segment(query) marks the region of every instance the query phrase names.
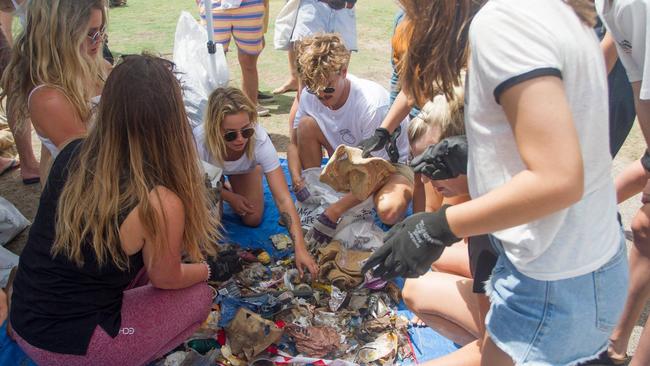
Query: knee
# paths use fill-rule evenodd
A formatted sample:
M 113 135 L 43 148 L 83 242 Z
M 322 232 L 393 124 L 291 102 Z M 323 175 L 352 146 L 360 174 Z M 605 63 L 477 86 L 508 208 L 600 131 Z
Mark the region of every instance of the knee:
M 212 308 L 214 293 L 212 289 L 206 282 L 196 284 L 190 288 L 190 295 L 185 298 L 193 300 L 196 307 L 196 310 L 192 312 L 195 316 L 196 322 L 202 322 L 206 319 Z
M 315 119 L 309 116 L 305 116 L 300 119 L 298 124 L 297 131 L 298 143 L 301 144 L 315 140 L 320 133 L 320 128 L 317 123 Z
M 376 208 L 379 219 L 386 225 L 393 225 L 397 223 L 402 219 L 404 212 L 404 205 L 400 204 L 388 204 L 391 203 L 386 201 L 388 200 L 383 200 L 378 203 Z
M 418 300 L 423 294 L 418 283 L 418 279 L 407 279 L 402 290 L 402 298 L 408 309 L 416 313 L 419 311 Z
M 254 214 L 250 214 L 242 217 L 242 221 L 246 226 L 255 228 L 260 226 L 262 222 L 262 214 L 258 214 L 256 213 Z
M 257 66 L 257 60 L 258 56 L 256 55 L 251 55 L 240 52 L 239 55 L 239 60 L 241 68 L 247 70 L 256 70 Z

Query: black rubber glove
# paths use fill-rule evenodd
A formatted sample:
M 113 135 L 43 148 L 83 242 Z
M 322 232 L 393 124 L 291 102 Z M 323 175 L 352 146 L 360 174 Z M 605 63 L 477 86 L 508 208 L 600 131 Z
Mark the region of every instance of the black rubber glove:
M 446 247 L 460 240 L 450 230 L 446 216 L 446 211 L 449 206 L 445 205 L 439 211 L 432 213 L 420 213 L 414 214 L 392 228 L 386 235 L 384 239 L 384 245 L 374 252 L 362 268 L 362 273 L 371 270 L 373 275 L 387 280 L 399 276 L 410 278 L 415 278 L 424 274 L 431 268 L 431 264 L 438 259 Z
M 390 139 L 388 143 L 385 147 L 387 153 L 392 164 L 393 163 L 397 163 L 400 157 L 398 148 L 397 143 L 397 139 L 401 133 L 401 126 L 398 126 L 396 130 L 390 135 Z
M 242 271 L 242 261 L 239 255 L 233 250 L 227 250 L 229 251 L 220 252 L 216 258 L 212 257 L 206 261 L 210 269 L 210 275 L 209 282 L 221 282 L 227 280 L 234 275 Z
M 424 175 L 433 180 L 441 180 L 454 178 L 462 174 L 467 174 L 468 152 L 468 146 L 465 134 L 458 136 L 454 136 L 444 139 L 437 144 L 429 146 L 423 153 L 414 159 L 410 164 L 416 174 L 419 173 Z
M 372 152 L 377 151 L 385 147 L 390 140 L 391 135 L 387 129 L 379 127 L 381 128 L 377 128 L 372 136 L 364 140 L 360 143 L 358 147 L 363 150 L 362 155 L 363 158 L 368 158 Z

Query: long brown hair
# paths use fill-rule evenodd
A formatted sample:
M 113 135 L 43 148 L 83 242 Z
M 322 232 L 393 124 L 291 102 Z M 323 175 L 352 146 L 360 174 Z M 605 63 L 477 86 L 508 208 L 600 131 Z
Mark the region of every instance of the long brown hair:
M 101 51 L 92 58 L 80 49 L 87 38 L 87 26 L 93 10 L 100 10 L 102 14 L 102 27 L 106 26 L 107 18 L 105 0 L 30 0 L 27 4 L 25 27 L 16 40 L 8 66 L 2 76 L 2 89 L 0 99 L 10 99 L 9 103 L 14 107 L 8 111 L 16 121 L 21 121 L 28 116 L 28 95 L 34 87 L 43 84 L 57 87 L 64 92 L 83 121 L 88 121 L 91 112 L 89 103 L 94 87 L 101 86 L 106 76 L 102 66 Z
M 204 253 L 213 255 L 218 237 L 218 219 L 216 213 L 210 212 L 208 197 L 198 163 L 198 158 L 191 131 L 183 105 L 180 86 L 172 71 L 173 63 L 150 56 L 129 56 L 112 71 L 106 83 L 99 106 L 96 124 L 80 147 L 79 155 L 61 194 L 57 211 L 55 244 L 52 249 L 52 255 L 63 254 L 79 265 L 84 264 L 82 249 L 84 245 L 91 245 L 100 265 L 111 259 L 119 269 L 128 267 L 128 258 L 121 248 L 119 234 L 119 215 L 128 214 L 128 209 L 138 206 L 140 219 L 149 235 L 165 233 L 164 223 L 158 220 L 149 198 L 150 193 L 157 186 L 165 187 L 177 195 L 183 204 L 185 212 L 185 225 L 183 235 L 183 250 L 192 260 L 200 260 Z M 167 238 L 154 243 L 155 254 L 166 250 Z
M 404 8 L 406 15 L 412 24 L 412 31 L 408 51 L 399 66 L 399 70 L 402 86 L 406 93 L 421 103 L 440 93 L 444 94 L 449 99 L 454 99 L 454 86 L 459 86 L 459 76 L 462 70 L 466 67 L 469 54 L 468 41 L 469 26 L 474 15 L 486 0 L 399 0 Z M 562 0 L 572 7 L 581 21 L 591 26 L 595 23 L 595 10 L 592 2 L 588 0 Z
M 223 122 L 226 116 L 243 112 L 247 114 L 252 127 L 256 127 L 257 123 L 257 112 L 255 106 L 245 94 L 239 89 L 232 87 L 218 88 L 212 92 L 209 98 L 204 124 L 205 132 L 205 143 L 213 159 L 223 166 L 227 154 L 226 147 L 226 143 L 224 137 L 225 131 L 223 127 Z M 253 160 L 255 145 L 255 134 L 248 139 L 245 150 L 248 158 Z

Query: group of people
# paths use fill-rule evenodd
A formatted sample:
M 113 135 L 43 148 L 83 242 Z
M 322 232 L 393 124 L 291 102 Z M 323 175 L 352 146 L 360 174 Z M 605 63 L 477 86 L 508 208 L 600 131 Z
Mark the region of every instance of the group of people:
M 363 269 L 381 278 L 406 277 L 403 300 L 416 315 L 412 322 L 427 324 L 464 347 L 429 364 L 434 365 L 532 365 L 621 364 L 627 361 L 626 349 L 631 331 L 649 294 L 650 261 L 648 216 L 650 156 L 648 152 L 613 181 L 611 172 L 612 158 L 629 131 L 632 101 L 646 141 L 650 143 L 650 94 L 644 82 L 649 6 L 647 0 L 454 0 L 398 0 L 402 8 L 392 40 L 394 74 L 391 93 L 375 82 L 348 73 L 353 46 L 345 29 L 336 29 L 335 14 L 350 17 L 356 1 L 302 0 L 291 46 L 299 88 L 289 119 L 290 143 L 287 150 L 291 187 L 298 201 L 310 196 L 302 171 L 316 167 L 340 145 L 360 147 L 364 154 L 391 161 L 395 172 L 371 194 L 379 220 L 392 227 Z M 146 364 L 164 355 L 186 339 L 207 317 L 214 294 L 208 282 L 225 280 L 239 268 L 218 251 L 221 212 L 206 188 L 200 160 L 221 168 L 226 178 L 221 196 L 247 226 L 258 226 L 264 214 L 263 174 L 295 246 L 295 264 L 301 274 L 320 270 L 306 247 L 331 242 L 341 217 L 361 200 L 348 193 L 325 209 L 305 235 L 274 145 L 258 118 L 256 73 L 239 88 L 216 88 L 208 99 L 203 124 L 192 130 L 185 111 L 180 84 L 172 62 L 148 55 L 127 56 L 112 66 L 101 57 L 106 25 L 106 5 L 103 0 L 28 0 L 22 13 L 24 26 L 13 47 L 3 46 L 2 94 L 17 140 L 33 126 L 43 145 L 40 174 L 44 183 L 37 213 L 13 281 L 9 325 L 18 344 L 38 365 Z M 262 28 L 241 23 L 245 9 L 263 4 L 261 0 L 244 0 L 231 10 L 218 3 L 213 18 L 224 21 L 217 40 L 225 45 L 234 36 L 242 67 L 255 61 L 264 44 Z M 629 260 L 616 205 L 643 190 L 643 205 L 633 222 L 634 241 Z M 644 333 L 631 365 L 650 365 L 650 335 Z M 597 12 L 608 31 L 601 43 L 594 29 Z M 612 75 L 626 76 L 630 80 L 614 84 Z

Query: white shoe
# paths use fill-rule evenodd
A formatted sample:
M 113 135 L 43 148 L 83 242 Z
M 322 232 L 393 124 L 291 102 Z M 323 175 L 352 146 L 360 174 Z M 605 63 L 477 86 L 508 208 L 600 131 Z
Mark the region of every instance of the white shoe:
M 270 115 L 270 110 L 263 106 L 258 104 L 256 107 L 257 113 L 259 117 L 271 116 Z

